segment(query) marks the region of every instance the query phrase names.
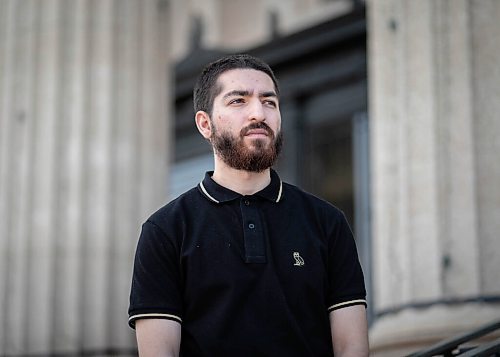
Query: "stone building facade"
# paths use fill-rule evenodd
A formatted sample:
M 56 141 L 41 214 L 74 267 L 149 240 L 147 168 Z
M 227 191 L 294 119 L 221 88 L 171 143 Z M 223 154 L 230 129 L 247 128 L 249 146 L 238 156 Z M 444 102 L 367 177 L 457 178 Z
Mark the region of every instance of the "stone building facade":
M 0 316 L 0 355 L 63 354 L 119 348 L 131 348 L 135 338 L 126 323 L 132 259 L 140 224 L 150 211 L 162 204 L 165 198 L 168 163 L 168 65 L 168 13 L 164 3 L 153 0 L 129 1 L 47 0 L 0 0 Z
M 211 163 L 206 145 L 192 140 L 182 121 L 190 113 L 186 106 L 192 74 L 204 61 L 223 53 L 247 51 L 261 56 L 275 67 L 285 89 L 282 112 L 288 149 L 278 166 L 284 177 L 336 202 L 350 215 L 367 278 L 370 304 L 370 338 L 373 355 L 398 356 L 500 317 L 500 245 L 497 238 L 500 227 L 500 147 L 500 65 L 500 2 L 493 0 L 357 0 L 0 0 L 0 322 L 0 356 L 59 353 L 134 354 L 135 339 L 127 324 L 127 306 L 133 253 L 142 220 L 188 184 L 199 181 L 201 170 Z
M 394 355 L 401 355 L 400 349 L 410 350 L 444 337 L 470 330 L 489 321 L 500 319 L 500 287 L 498 276 L 500 269 L 500 244 L 498 240 L 500 209 L 500 161 L 496 158 L 500 148 L 500 100 L 500 67 L 496 59 L 500 54 L 500 27 L 496 19 L 500 16 L 500 2 L 494 1 L 375 1 L 369 2 L 369 64 L 372 174 L 373 250 L 374 301 L 377 319 L 371 329 L 372 349 L 386 356 L 388 349 L 395 349 Z

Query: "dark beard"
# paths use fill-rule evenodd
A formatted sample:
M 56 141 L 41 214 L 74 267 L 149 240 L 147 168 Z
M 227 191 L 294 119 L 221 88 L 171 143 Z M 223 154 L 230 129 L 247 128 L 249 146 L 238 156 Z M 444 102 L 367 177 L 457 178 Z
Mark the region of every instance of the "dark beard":
M 218 132 L 212 123 L 213 134 L 211 142 L 215 151 L 222 160 L 229 166 L 235 169 L 251 172 L 261 172 L 269 168 L 274 164 L 280 153 L 282 148 L 283 136 L 280 130 L 276 137 L 267 124 L 261 122 L 249 125 L 241 130 L 239 137 L 235 138 L 229 132 Z M 250 149 L 245 146 L 244 139 L 246 133 L 253 129 L 266 129 L 271 140 L 271 142 L 268 146 L 265 141 L 261 139 L 256 139 L 252 141 L 253 148 Z

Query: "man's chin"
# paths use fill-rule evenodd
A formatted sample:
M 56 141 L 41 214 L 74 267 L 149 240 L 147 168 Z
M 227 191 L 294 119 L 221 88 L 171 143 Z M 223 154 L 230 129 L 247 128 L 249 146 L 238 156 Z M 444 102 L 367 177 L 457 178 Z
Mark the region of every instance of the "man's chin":
M 248 140 L 245 140 L 246 145 L 244 146 L 248 149 L 254 150 L 258 150 L 267 149 L 270 145 L 270 141 L 268 138 L 264 137 L 262 138 L 248 138 Z

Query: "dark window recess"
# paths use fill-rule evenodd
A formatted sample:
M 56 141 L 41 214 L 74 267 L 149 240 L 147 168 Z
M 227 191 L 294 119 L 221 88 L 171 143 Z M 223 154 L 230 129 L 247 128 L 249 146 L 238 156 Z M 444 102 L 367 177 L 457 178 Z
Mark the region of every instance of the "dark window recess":
M 321 125 L 308 127 L 305 133 L 304 161 L 303 166 L 304 184 L 304 188 L 314 194 L 334 204 L 343 211 L 352 227 L 354 222 L 353 186 L 353 167 L 352 146 L 351 123 L 349 119 L 341 122 L 329 123 L 325 123 Z

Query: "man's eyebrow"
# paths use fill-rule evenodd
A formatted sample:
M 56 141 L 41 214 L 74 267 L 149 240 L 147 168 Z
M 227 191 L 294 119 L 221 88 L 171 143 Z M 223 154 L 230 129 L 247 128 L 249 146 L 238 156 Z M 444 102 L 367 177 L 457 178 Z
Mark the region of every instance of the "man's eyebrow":
M 223 99 L 225 99 L 229 97 L 236 96 L 250 96 L 251 94 L 251 92 L 247 90 L 233 90 L 227 93 L 223 96 Z
M 265 91 L 267 92 L 263 92 L 259 93 L 259 97 L 277 97 L 277 94 L 273 91 Z
M 250 96 L 254 93 L 253 92 L 246 90 L 232 90 L 224 95 L 222 99 L 226 99 L 233 96 Z M 259 93 L 259 97 L 263 98 L 267 98 L 272 97 L 277 98 L 277 94 L 273 91 L 264 91 L 266 92 L 261 92 Z

